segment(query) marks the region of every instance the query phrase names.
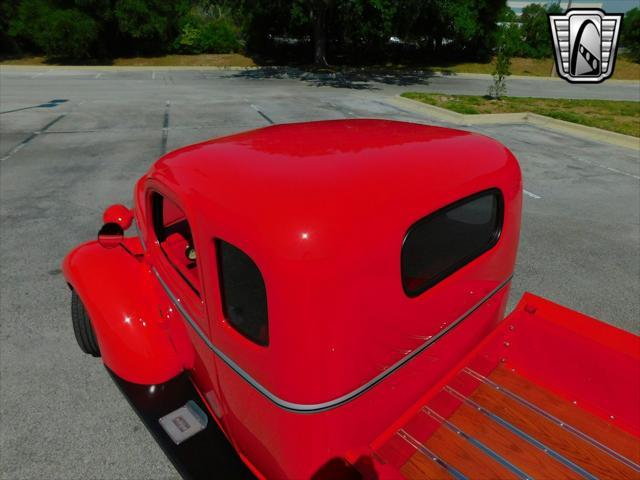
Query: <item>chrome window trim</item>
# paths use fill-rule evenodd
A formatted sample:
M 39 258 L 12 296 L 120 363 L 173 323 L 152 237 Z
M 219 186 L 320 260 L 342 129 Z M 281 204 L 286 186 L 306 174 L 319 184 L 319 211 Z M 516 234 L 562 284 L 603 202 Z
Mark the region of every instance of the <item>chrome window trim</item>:
M 412 359 L 418 355 L 453 329 L 477 310 L 511 281 L 513 273 L 486 296 L 448 326 L 429 339 L 419 347 L 364 384 L 348 393 L 329 401 L 312 404 L 306 404 L 291 402 L 283 399 L 274 394 L 258 382 L 252 377 L 234 361 L 214 345 L 189 314 L 161 277 L 155 267 L 150 267 L 172 302 L 185 319 L 212 352 L 217 356 L 230 368 L 254 388 L 278 407 L 297 413 L 316 413 L 332 409 L 342 405 L 356 398 L 372 388 Z

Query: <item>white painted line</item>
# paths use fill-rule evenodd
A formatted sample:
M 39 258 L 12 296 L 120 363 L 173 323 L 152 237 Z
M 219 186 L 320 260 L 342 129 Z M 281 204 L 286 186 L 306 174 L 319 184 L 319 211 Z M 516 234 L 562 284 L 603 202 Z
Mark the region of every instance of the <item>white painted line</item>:
M 259 107 L 253 104 L 250 104 L 251 107 L 258 112 L 260 111 Z
M 51 70 L 45 70 L 47 71 L 40 72 L 30 77 L 33 79 L 41 76 L 49 72 Z
M 0 162 L 7 160 L 24 147 L 31 141 L 36 137 L 43 133 L 60 120 L 67 115 L 67 112 L 63 112 L 63 113 L 43 127 L 39 130 L 35 131 L 16 146 L 4 156 L 0 158 Z
M 10 151 L 7 154 L 1 158 L 0 157 L 0 162 L 2 162 L 8 159 L 13 155 L 23 148 L 25 145 L 24 143 L 20 143 Z
M 635 179 L 640 180 L 640 176 L 623 171 L 610 167 L 593 162 L 582 158 L 575 158 L 575 160 L 600 168 L 605 169 L 614 173 L 630 177 Z
M 101 77 L 103 73 L 102 72 L 97 74 L 96 74 L 94 78 L 97 79 Z
M 154 70 L 152 73 L 152 80 L 155 80 L 156 74 L 156 73 Z
M 523 193 L 528 196 L 535 199 L 541 199 L 542 197 L 526 190 L 524 189 L 523 188 Z
M 639 179 L 640 181 L 640 176 L 621 171 L 611 167 L 603 167 L 610 171 L 637 179 Z

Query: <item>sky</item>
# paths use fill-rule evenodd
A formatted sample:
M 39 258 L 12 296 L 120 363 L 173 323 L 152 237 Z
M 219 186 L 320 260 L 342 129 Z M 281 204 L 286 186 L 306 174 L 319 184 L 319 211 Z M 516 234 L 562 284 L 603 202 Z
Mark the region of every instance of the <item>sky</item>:
M 603 8 L 607 13 L 624 13 L 636 7 L 640 8 L 640 0 L 602 0 Z
M 603 10 L 608 13 L 624 13 L 636 7 L 640 8 L 640 0 L 572 0 L 573 5 L 580 4 L 579 7 L 585 7 L 585 5 L 592 4 L 597 7 L 602 6 Z M 508 4 L 518 13 L 523 9 L 521 8 L 530 3 L 561 3 L 562 7 L 566 8 L 570 0 L 509 0 Z

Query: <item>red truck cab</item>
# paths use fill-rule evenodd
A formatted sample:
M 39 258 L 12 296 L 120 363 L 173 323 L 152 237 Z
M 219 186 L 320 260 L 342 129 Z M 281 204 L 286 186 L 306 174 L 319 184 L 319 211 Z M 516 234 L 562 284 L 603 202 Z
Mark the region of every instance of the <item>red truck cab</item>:
M 119 205 L 107 209 L 98 240 L 80 245 L 66 256 L 62 269 L 71 288 L 74 330 L 83 351 L 101 357 L 105 366 L 181 474 L 188 478 L 259 476 L 269 478 L 473 478 L 459 458 L 479 471 L 507 473 L 518 478 L 532 478 L 523 459 L 512 459 L 479 433 L 469 434 L 448 420 L 464 407 L 479 413 L 472 425 L 487 424 L 483 434 L 537 453 L 564 474 L 620 478 L 619 473 L 640 475 L 638 444 L 640 391 L 640 341 L 632 335 L 529 295 L 505 321 L 505 307 L 515 264 L 521 217 L 522 183 L 519 165 L 507 148 L 492 139 L 465 131 L 384 120 L 351 120 L 278 125 L 184 147 L 160 158 L 136 184 L 133 211 Z M 513 419 L 506 421 L 499 398 L 491 408 L 473 394 L 500 386 L 509 383 L 510 393 L 536 407 L 532 411 L 552 423 L 562 415 L 549 413 L 541 399 L 572 402 L 619 436 L 624 447 L 608 447 L 604 439 L 576 427 L 569 433 L 607 457 L 595 471 L 533 433 Z M 470 450 L 440 451 L 452 439 L 437 440 L 446 430 Z M 134 219 L 138 235 L 123 236 Z M 527 387 L 537 400 L 525 400 Z

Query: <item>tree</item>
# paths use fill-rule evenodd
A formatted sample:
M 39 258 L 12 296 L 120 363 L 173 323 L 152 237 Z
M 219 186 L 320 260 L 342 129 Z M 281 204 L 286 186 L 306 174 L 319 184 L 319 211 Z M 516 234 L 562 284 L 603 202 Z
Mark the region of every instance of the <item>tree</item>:
M 489 88 L 488 93 L 493 99 L 498 99 L 507 94 L 507 77 L 511 75 L 510 69 L 512 56 L 518 52 L 521 47 L 521 33 L 516 16 L 512 9 L 505 6 L 500 14 L 500 20 L 497 35 L 497 44 L 495 60 L 495 65 L 493 73 L 493 83 Z
M 313 28 L 314 58 L 314 63 L 317 65 L 327 65 L 328 63 L 326 58 L 327 36 L 327 16 L 330 9 L 334 4 L 334 0 L 309 0 L 310 12 L 310 17 Z
M 408 42 L 417 42 L 425 53 L 448 59 L 464 57 L 476 59 L 490 56 L 495 44 L 498 15 L 506 5 L 506 0 L 406 0 L 398 3 L 393 28 L 394 34 Z
M 520 18 L 522 34 L 524 45 L 524 52 L 525 56 L 536 58 L 548 57 L 552 55 L 552 46 L 547 13 L 563 13 L 558 3 L 550 4 L 547 8 L 539 4 L 530 4 L 524 7 Z
M 180 19 L 188 13 L 190 4 L 189 0 L 180 0 L 167 2 L 162 0 L 117 0 L 114 9 L 114 13 L 120 33 L 133 40 L 131 49 L 133 53 L 146 53 L 156 51 L 165 51 L 178 33 L 178 26 Z
M 12 21 L 15 18 L 18 6 L 17 2 L 15 2 L 8 0 L 0 0 L 0 53 L 14 53 L 19 51 L 19 42 L 12 36 L 9 33 Z
M 343 0 L 337 2 L 336 14 L 336 24 L 333 29 L 338 33 L 343 44 L 343 48 L 347 47 L 357 52 L 361 58 L 368 55 L 377 56 L 383 51 L 391 36 L 395 34 L 395 21 L 398 2 L 391 0 Z
M 9 34 L 14 37 L 27 39 L 47 55 L 51 57 L 59 57 L 77 59 L 89 57 L 97 41 L 99 25 L 93 18 L 76 8 L 57 8 L 43 0 L 24 0 L 19 5 L 10 26 Z
M 632 59 L 636 62 L 640 62 L 640 9 L 637 7 L 626 13 L 623 19 L 621 37 L 621 44 L 629 53 Z
M 377 50 L 390 38 L 397 3 L 392 0 L 294 0 L 292 8 L 291 25 L 296 29 L 303 29 L 310 33 L 313 46 L 313 60 L 316 65 L 328 65 L 327 52 L 330 43 L 344 47 L 348 44 L 357 49 L 361 54 L 366 51 Z

